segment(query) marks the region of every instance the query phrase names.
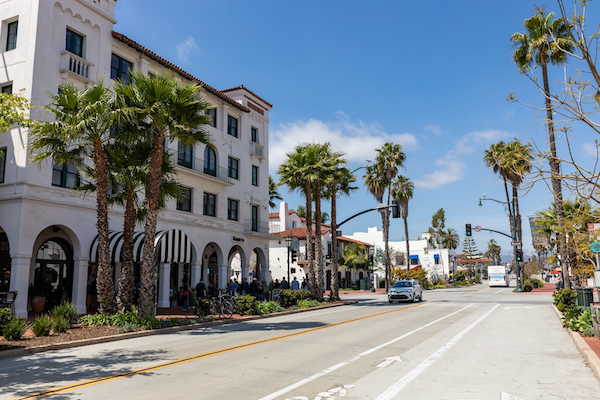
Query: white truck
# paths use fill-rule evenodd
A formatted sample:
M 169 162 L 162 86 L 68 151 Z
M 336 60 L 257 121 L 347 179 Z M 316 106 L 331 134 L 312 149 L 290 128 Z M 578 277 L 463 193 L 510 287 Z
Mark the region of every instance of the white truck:
M 508 271 L 508 267 L 500 265 L 494 265 L 492 266 L 488 266 L 488 281 L 490 287 L 497 286 L 509 287 L 510 281 Z

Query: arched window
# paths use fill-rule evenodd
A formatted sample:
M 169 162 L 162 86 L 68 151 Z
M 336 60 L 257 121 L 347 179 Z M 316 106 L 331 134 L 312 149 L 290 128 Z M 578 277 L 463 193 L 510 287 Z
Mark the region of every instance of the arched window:
M 5 292 L 9 291 L 10 283 L 11 265 L 10 248 L 8 238 L 6 232 L 0 232 L 0 291 Z
M 213 148 L 212 148 L 208 146 L 205 148 L 204 155 L 204 173 L 214 176 L 216 176 L 216 154 Z

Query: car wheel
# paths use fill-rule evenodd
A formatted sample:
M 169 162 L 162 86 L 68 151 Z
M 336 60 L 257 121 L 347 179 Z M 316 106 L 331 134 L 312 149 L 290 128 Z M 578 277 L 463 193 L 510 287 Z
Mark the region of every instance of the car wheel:
M 390 302 L 388 303 L 393 303 L 393 301 L 391 300 L 387 300 Z
M 416 303 L 417 299 L 417 298 L 416 294 L 413 294 L 412 302 L 415 303 Z
M 423 301 L 423 297 L 422 292 L 419 297 L 419 301 L 422 302 Z

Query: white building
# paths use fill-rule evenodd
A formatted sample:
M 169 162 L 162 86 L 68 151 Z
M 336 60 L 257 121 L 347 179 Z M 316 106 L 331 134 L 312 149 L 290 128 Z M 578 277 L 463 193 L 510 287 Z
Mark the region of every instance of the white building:
M 49 102 L 46 91 L 57 93 L 59 85 L 70 82 L 81 88 L 87 87 L 101 78 L 110 85 L 117 77 L 126 80 L 131 69 L 139 69 L 145 73 L 157 73 L 164 70 L 174 71 L 184 80 L 200 84 L 204 97 L 216 107 L 211 111 L 212 123 L 207 128 L 216 150 L 203 146 L 188 150 L 174 142 L 167 145 L 178 159 L 177 178 L 186 189 L 186 200 L 169 203 L 159 218 L 157 229 L 157 265 L 159 269 L 158 307 L 169 306 L 169 287 L 178 287 L 188 277 L 193 285 L 202 276 L 206 282 L 215 280 L 224 288 L 231 274 L 231 260 L 237 259 L 241 276 L 269 281 L 268 180 L 268 148 L 270 103 L 242 85 L 222 91 L 215 89 L 131 39 L 113 31 L 115 0 L 4 0 L 0 2 L 0 47 L 3 62 L 0 68 L 0 87 L 3 92 L 17 92 L 24 88 L 24 95 L 38 108 L 32 112 L 32 118 L 44 119 L 41 106 Z M 79 171 L 67 165 L 54 165 L 49 161 L 39 166 L 30 164 L 27 149 L 27 129 L 16 128 L 0 134 L 0 148 L 5 152 L 0 161 L 0 291 L 18 291 L 15 308 L 18 315 L 28 315 L 28 287 L 37 279 L 49 279 L 54 287 L 47 306 L 64 299 L 72 300 L 81 314 L 86 311 L 86 297 L 93 286 L 96 256 L 96 202 L 94 196 L 83 197 L 67 187 L 79 184 Z M 109 210 L 112 256 L 118 281 L 123 209 L 116 208 Z M 136 262 L 142 259 L 140 253 L 143 232 L 136 235 Z
M 429 278 L 436 277 L 443 277 L 447 276 L 456 269 L 456 254 L 454 250 L 448 249 L 438 246 L 434 247 L 429 241 L 430 236 L 429 232 L 423 232 L 420 237 L 409 241 L 410 261 L 411 269 L 419 265 L 426 271 Z M 347 237 L 369 243 L 383 250 L 385 247 L 383 232 L 376 227 L 370 227 L 367 232 L 357 232 Z M 389 241 L 389 248 L 406 255 L 406 241 Z
M 269 249 L 270 259 L 269 267 L 272 278 L 280 280 L 284 277 L 288 280 L 288 250 L 286 239 L 295 239 L 298 244 L 297 260 L 289 264 L 291 280 L 294 276 L 301 282 L 306 278 L 308 265 L 306 254 L 306 239 L 307 231 L 305 218 L 300 217 L 294 210 L 288 210 L 287 202 L 281 202 L 279 213 L 269 213 L 270 229 L 272 236 Z M 324 275 L 323 280 L 325 289 L 330 289 L 332 272 L 331 263 L 332 249 L 331 226 L 327 224 L 322 224 L 322 235 L 321 244 L 323 252 Z M 344 269 L 341 271 L 337 271 L 340 284 L 348 287 L 356 285 L 356 281 L 368 277 L 367 271 L 361 270 Z M 353 243 L 364 245 L 367 252 L 371 244 L 346 237 L 340 236 L 338 240 L 338 258 L 342 255 L 343 247 Z M 314 223 L 313 225 L 313 236 L 314 234 Z

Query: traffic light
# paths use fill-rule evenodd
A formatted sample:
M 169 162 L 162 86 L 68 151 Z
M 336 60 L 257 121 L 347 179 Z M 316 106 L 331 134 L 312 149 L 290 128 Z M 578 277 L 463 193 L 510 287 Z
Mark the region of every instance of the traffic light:
M 516 261 L 520 262 L 523 261 L 523 253 L 522 249 L 518 248 L 516 250 Z
M 373 266 L 374 258 L 374 256 L 373 255 L 369 255 L 368 258 L 368 260 L 369 266 Z
M 297 261 L 297 251 L 295 250 L 291 250 L 291 262 L 293 263 Z
M 399 200 L 392 200 L 392 217 L 395 218 L 399 218 L 400 216 L 400 205 Z
M 466 236 L 468 237 L 472 236 L 471 225 L 472 224 L 466 224 Z

